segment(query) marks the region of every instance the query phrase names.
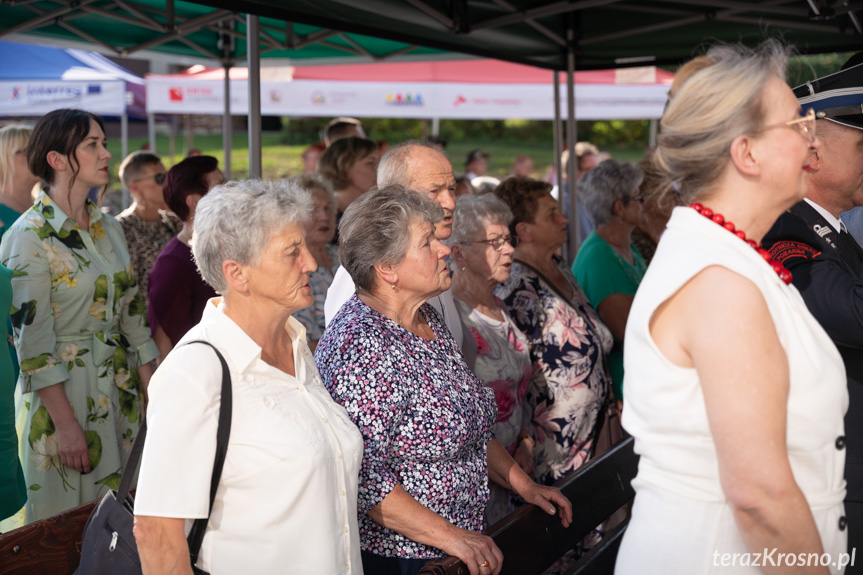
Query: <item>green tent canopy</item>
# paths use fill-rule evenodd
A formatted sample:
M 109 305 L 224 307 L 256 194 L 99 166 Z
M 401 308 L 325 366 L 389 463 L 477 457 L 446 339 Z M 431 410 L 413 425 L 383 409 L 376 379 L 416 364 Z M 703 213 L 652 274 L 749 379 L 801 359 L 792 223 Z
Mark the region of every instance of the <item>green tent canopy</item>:
M 574 54 L 576 69 L 598 69 L 641 64 L 676 64 L 691 57 L 702 45 L 717 40 L 757 43 L 767 36 L 779 36 L 805 54 L 857 50 L 863 47 L 863 30 L 854 9 L 863 9 L 859 4 L 821 0 L 766 0 L 747 2 L 728 0 L 337 0 L 203 0 L 199 3 L 171 0 L 6 0 L 0 7 L 0 37 L 15 33 L 33 34 L 62 41 L 83 40 L 125 55 L 144 49 L 237 62 L 246 58 L 245 13 L 260 15 L 261 57 L 383 59 L 402 54 L 439 56 L 453 52 L 490 57 L 565 71 L 570 46 Z M 223 51 L 225 35 L 235 38 L 233 50 Z

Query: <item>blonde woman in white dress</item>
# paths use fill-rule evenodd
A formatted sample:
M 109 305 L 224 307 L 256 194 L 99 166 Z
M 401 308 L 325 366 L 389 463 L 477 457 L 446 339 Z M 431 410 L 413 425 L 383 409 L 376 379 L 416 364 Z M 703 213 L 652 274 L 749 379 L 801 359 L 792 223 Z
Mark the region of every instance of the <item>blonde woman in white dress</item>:
M 634 436 L 640 458 L 632 518 L 618 555 L 616 574 L 693 575 L 707 573 L 836 573 L 848 541 L 843 514 L 844 482 L 843 416 L 848 404 L 842 361 L 832 342 L 806 308 L 787 271 L 754 248 L 781 213 L 806 195 L 809 152 L 821 146 L 815 135 L 814 115 L 806 115 L 784 80 L 786 52 L 778 42 L 771 41 L 754 50 L 733 46 L 716 47 L 680 70 L 684 79 L 666 110 L 654 162 L 668 181 L 667 193 L 676 193 L 687 206 L 675 208 L 651 265 L 635 297 L 626 330 L 623 426 Z

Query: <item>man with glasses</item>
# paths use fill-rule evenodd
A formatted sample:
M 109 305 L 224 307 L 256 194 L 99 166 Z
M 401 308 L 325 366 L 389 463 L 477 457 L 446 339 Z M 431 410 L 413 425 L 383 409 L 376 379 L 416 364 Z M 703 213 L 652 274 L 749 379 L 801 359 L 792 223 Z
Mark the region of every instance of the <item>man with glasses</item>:
M 117 216 L 125 235 L 131 258 L 131 262 L 140 290 L 146 310 L 149 304 L 147 284 L 148 275 L 157 257 L 166 244 L 181 230 L 182 222 L 175 215 L 167 210 L 163 193 L 163 185 L 167 172 L 160 157 L 152 152 L 141 150 L 132 153 L 124 159 L 119 168 L 119 176 L 133 200 L 133 204 Z
M 844 517 L 839 520 L 839 529 L 849 528 L 849 552 L 858 546 L 863 553 L 863 250 L 847 231 L 841 217 L 841 213 L 863 204 L 863 63 L 810 82 L 793 90 L 803 109 L 813 109 L 817 120 L 794 124 L 799 129 L 814 123 L 821 145 L 811 150 L 807 176 L 809 187 L 808 196 L 781 216 L 762 242 L 772 257 L 792 272 L 794 284 L 802 295 L 809 309 L 835 343 L 844 361 L 847 373 L 850 404 L 845 419 L 845 436 L 836 437 L 835 449 L 847 449 L 845 471 L 847 486 Z

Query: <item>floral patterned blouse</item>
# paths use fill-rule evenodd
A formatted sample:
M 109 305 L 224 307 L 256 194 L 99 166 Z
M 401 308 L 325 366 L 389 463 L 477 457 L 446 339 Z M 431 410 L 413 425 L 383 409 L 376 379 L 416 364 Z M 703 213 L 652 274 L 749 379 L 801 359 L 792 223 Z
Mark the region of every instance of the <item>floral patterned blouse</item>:
M 146 221 L 134 212 L 134 208 L 130 207 L 119 214 L 116 218 L 123 228 L 130 254 L 131 261 L 139 286 L 139 290 L 146 310 L 149 304 L 148 295 L 148 276 L 159 254 L 168 243 L 172 239 L 178 234 L 182 227 L 182 221 L 171 212 L 160 210 L 158 221 Z
M 97 498 L 119 485 L 120 473 L 140 425 L 141 391 L 136 366 L 154 360 L 158 353 L 145 322 L 142 302 L 120 224 L 88 201 L 90 230 L 83 230 L 44 193 L 7 232 L 0 247 L 0 260 L 13 271 L 12 323 L 20 362 L 19 384 L 24 395 L 18 415 L 24 473 L 28 485 L 27 522 L 44 518 Z M 64 391 L 85 434 L 92 471 L 85 476 L 61 464 L 54 423 L 36 391 L 64 381 Z
M 518 445 L 519 432 L 523 429 L 530 431 L 531 411 L 524 400 L 533 371 L 533 367 L 526 337 L 514 324 L 504 309 L 504 321 L 499 321 L 483 314 L 462 300 L 454 299 L 463 326 L 472 336 L 476 344 L 477 352 L 473 372 L 494 392 L 498 413 L 493 430 L 496 438 L 510 455 L 514 455 Z M 490 488 L 490 498 L 486 514 L 489 524 L 495 523 L 517 508 L 522 501 L 500 485 L 492 484 Z
M 567 300 L 531 267 L 514 259 L 510 279 L 496 288 L 496 295 L 501 298 L 517 327 L 526 334 L 535 368 L 526 396 L 532 413 L 532 423 L 536 442 L 535 459 L 538 483 L 551 484 L 579 467 L 590 457 L 596 433 L 597 417 L 607 398 L 610 382 L 606 366 L 606 354 L 612 349 L 612 333 L 600 319 L 570 271 L 559 257 L 554 256 L 556 264 L 573 289 L 574 299 Z
M 331 268 L 318 264 L 318 268 L 310 274 L 310 283 L 314 300 L 312 305 L 294 313 L 294 317 L 306 328 L 307 336 L 310 340 L 319 340 L 325 328 L 325 315 L 324 306 L 328 290 L 334 279 L 334 275 L 340 264 L 338 256 L 338 246 L 328 243 L 326 247 L 333 263 Z
M 434 342 L 418 337 L 368 306 L 354 295 L 339 311 L 328 326 L 316 349 L 315 359 L 325 385 L 335 400 L 343 406 L 364 437 L 363 460 L 359 477 L 358 514 L 362 550 L 379 556 L 426 559 L 442 556 L 442 551 L 413 541 L 373 521 L 367 512 L 376 506 L 398 485 L 424 506 L 461 528 L 476 531 L 484 529 L 484 513 L 488 499 L 487 443 L 494 437 L 491 430 L 497 416 L 493 391 L 470 372 L 458 347 L 436 311 L 426 303 L 420 309 L 436 336 Z

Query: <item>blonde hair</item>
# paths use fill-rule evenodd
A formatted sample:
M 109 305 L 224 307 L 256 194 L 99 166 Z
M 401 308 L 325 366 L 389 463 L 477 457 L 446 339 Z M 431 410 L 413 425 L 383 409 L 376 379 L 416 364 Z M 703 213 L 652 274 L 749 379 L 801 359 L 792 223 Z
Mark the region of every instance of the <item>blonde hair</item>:
M 763 91 L 770 78 L 775 77 L 783 81 L 790 49 L 776 39 L 764 41 L 758 48 L 749 48 L 742 45 L 718 45 L 711 48 L 706 55 L 698 57 L 682 67 L 669 95 L 670 100 L 662 120 L 653 161 L 658 173 L 665 181 L 658 189 L 658 203 L 669 201 L 688 203 L 710 189 L 720 177 L 728 162 L 731 143 L 741 134 L 754 133 L 761 128 L 764 116 Z M 669 195 L 678 197 L 672 200 Z
M 14 158 L 16 150 L 26 147 L 29 142 L 32 132 L 32 128 L 22 125 L 10 125 L 0 129 L 0 189 L 11 190 L 15 169 L 15 162 Z

